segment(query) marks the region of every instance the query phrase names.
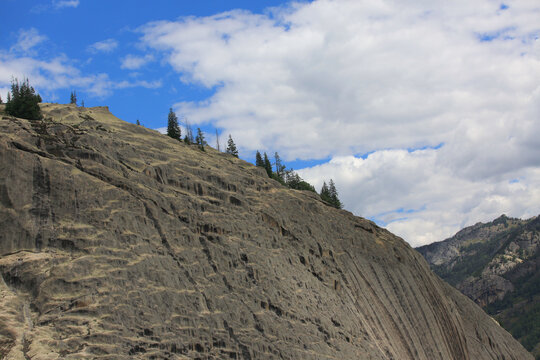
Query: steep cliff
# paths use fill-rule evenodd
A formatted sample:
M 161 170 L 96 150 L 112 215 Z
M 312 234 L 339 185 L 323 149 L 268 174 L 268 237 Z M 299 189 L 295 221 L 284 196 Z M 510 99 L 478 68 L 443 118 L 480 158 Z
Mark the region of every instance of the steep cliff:
M 540 217 L 535 217 L 527 220 L 513 219 L 503 215 L 492 222 L 480 223 L 462 230 L 449 239 L 416 249 L 425 256 L 435 272 L 481 306 L 492 315 L 528 349 L 540 360 Z
M 13 359 L 147 358 L 152 359 L 527 359 L 532 356 L 474 303 L 435 276 L 421 256 L 398 237 L 366 220 L 325 205 L 314 193 L 285 189 L 251 164 L 207 148 L 206 153 L 145 128 L 124 122 L 111 115 L 106 108 L 80 108 L 70 105 L 43 104 L 44 121 L 30 121 L 1 116 L 0 125 L 0 358 Z

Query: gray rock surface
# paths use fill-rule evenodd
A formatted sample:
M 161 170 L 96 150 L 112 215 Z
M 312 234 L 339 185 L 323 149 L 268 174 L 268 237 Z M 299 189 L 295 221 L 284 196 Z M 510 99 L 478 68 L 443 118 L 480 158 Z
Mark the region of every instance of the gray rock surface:
M 3 116 L 0 120 L 0 332 L 0 359 L 481 359 L 532 359 L 525 349 L 470 300 L 432 274 L 423 258 L 402 240 L 369 221 L 323 204 L 314 193 L 286 189 L 250 164 L 209 148 L 205 153 L 151 130 L 118 120 L 105 108 L 78 108 L 72 105 L 42 104 L 45 121 L 30 121 Z

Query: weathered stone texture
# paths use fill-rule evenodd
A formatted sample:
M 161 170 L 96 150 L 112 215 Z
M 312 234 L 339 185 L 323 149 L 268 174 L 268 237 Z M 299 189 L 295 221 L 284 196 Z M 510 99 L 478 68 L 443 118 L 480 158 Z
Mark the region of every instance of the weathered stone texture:
M 112 116 L 106 108 L 78 108 L 72 105 L 42 104 L 45 121 L 29 121 L 2 116 L 0 124 L 0 358 L 17 359 L 344 359 L 525 359 L 532 357 L 508 334 L 471 301 L 433 275 L 423 258 L 402 240 L 369 221 L 325 205 L 312 193 L 286 189 L 250 164 L 209 148 L 206 153 L 143 127 L 126 123 Z

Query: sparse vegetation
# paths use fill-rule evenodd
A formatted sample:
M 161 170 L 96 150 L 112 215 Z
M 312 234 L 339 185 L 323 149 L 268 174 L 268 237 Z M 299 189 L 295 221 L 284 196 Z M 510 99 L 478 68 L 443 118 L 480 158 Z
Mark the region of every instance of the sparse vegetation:
M 302 190 L 306 190 L 311 191 L 316 193 L 314 186 L 304 180 L 295 172 L 291 169 L 286 171 L 285 181 L 287 186 L 293 189 Z
M 312 191 L 316 193 L 314 186 L 304 180 L 292 169 L 286 170 L 286 167 L 278 153 L 275 151 L 274 160 L 275 160 L 274 164 L 275 172 L 266 152 L 262 155 L 257 149 L 255 159 L 255 165 L 265 169 L 269 177 L 292 189 Z M 323 200 L 337 208 L 342 208 L 334 182 L 330 179 L 330 186 L 327 186 L 325 182 L 320 195 Z
M 269 177 L 292 189 L 311 191 L 317 193 L 314 186 L 302 179 L 291 167 L 288 171 L 277 151 L 274 154 L 274 164 L 271 163 L 266 152 L 262 155 L 257 149 L 255 159 L 255 165 L 264 168 Z M 330 205 L 339 209 L 343 206 L 338 196 L 334 181 L 331 179 L 328 186 L 325 181 L 321 190 L 320 197 Z M 207 143 L 205 140 L 204 134 L 200 128 L 197 128 L 197 135 L 194 140 L 191 134 L 191 126 L 187 120 L 185 121 L 187 134 L 185 135 L 184 142 L 188 144 L 195 143 L 203 152 Z M 168 121 L 167 135 L 180 140 L 180 130 L 177 117 L 171 108 L 169 112 Z M 238 150 L 230 133 L 227 143 L 226 153 L 238 158 Z M 219 145 L 218 132 L 216 129 L 216 142 L 219 152 Z M 137 125 L 140 125 L 138 118 Z

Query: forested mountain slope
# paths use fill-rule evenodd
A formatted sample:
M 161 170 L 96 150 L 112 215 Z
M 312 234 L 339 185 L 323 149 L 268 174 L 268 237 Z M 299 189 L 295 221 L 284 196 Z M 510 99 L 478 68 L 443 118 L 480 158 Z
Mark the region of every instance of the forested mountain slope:
M 423 254 L 437 274 L 475 301 L 494 317 L 530 351 L 540 360 L 540 217 L 535 217 L 528 220 L 512 219 L 503 215 L 489 224 L 480 223 L 462 230 L 450 239 L 418 248 L 419 252 Z

